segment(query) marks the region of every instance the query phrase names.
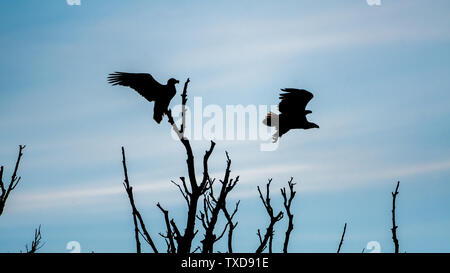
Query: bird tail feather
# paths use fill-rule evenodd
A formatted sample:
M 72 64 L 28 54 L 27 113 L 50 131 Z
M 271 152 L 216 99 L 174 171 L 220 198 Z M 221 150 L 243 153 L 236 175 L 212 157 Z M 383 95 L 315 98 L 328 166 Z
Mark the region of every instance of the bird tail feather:
M 263 125 L 264 124 L 270 127 L 276 127 L 279 119 L 279 115 L 275 113 L 271 112 L 269 112 L 266 117 L 263 121 Z
M 279 120 L 279 115 L 275 113 L 271 112 L 269 112 L 266 117 L 263 121 L 263 125 L 264 124 L 270 127 L 275 127 L 276 129 L 276 131 L 272 138 L 273 139 L 273 143 L 277 142 L 278 138 L 282 135 L 280 135 Z

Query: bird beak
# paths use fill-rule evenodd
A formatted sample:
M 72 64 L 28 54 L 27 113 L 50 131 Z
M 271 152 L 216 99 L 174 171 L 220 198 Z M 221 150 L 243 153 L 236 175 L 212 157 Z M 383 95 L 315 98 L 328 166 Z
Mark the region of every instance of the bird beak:
M 178 81 L 177 79 L 175 82 L 176 84 L 180 82 Z

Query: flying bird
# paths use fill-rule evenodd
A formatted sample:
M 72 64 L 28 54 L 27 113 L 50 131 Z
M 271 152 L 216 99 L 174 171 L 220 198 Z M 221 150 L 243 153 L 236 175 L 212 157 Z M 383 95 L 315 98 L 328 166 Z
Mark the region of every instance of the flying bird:
M 317 124 L 309 122 L 305 116 L 313 112 L 309 110 L 306 110 L 306 106 L 313 97 L 313 94 L 308 91 L 303 89 L 286 88 L 280 90 L 286 93 L 281 93 L 280 96 L 281 101 L 278 107 L 280 114 L 269 112 L 263 122 L 266 125 L 270 127 L 275 127 L 277 131 L 273 136 L 273 142 L 275 142 L 283 135 L 292 129 L 303 129 L 320 128 Z
M 179 83 L 179 81 L 171 77 L 165 86 L 156 81 L 151 74 L 145 73 L 134 73 L 116 72 L 108 75 L 108 82 L 114 86 L 119 85 L 130 87 L 136 91 L 142 96 L 150 102 L 154 101 L 154 110 L 153 119 L 159 124 L 164 116 L 168 111 L 168 109 L 171 99 L 175 96 L 176 92 L 175 84 Z

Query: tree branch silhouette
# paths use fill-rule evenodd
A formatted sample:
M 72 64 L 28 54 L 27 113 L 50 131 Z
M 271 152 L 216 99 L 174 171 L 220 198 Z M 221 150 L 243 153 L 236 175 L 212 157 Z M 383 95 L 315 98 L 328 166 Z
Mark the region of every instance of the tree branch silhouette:
M 190 186 L 190 191 L 185 191 L 186 193 L 190 192 L 188 206 L 188 214 L 185 231 L 183 235 L 180 234 L 177 253 L 189 253 L 191 250 L 193 240 L 196 234 L 195 229 L 195 223 L 199 198 L 204 194 L 207 189 L 207 185 L 210 179 L 208 171 L 208 160 L 213 151 L 215 146 L 215 142 L 211 141 L 210 148 L 205 153 L 203 160 L 203 178 L 199 185 L 195 173 L 194 156 L 190 142 L 184 135 L 185 123 L 185 105 L 187 101 L 187 89 L 190 79 L 188 78 L 185 83 L 182 95 L 182 116 L 183 114 L 181 129 L 178 128 L 173 119 L 171 111 L 170 109 L 167 113 L 169 125 L 171 123 L 172 128 L 178 136 L 186 151 L 187 157 L 186 161 L 188 169 L 188 174 Z
M 293 224 L 293 218 L 294 216 L 291 211 L 292 200 L 294 199 L 296 192 L 294 191 L 294 187 L 295 183 L 291 182 L 293 181 L 293 177 L 291 177 L 290 181 L 288 181 L 289 192 L 289 196 L 287 196 L 286 189 L 286 188 L 282 187 L 281 192 L 283 199 L 283 204 L 286 211 L 286 213 L 288 217 L 288 227 L 286 232 L 285 239 L 283 247 L 283 253 L 287 253 L 288 246 L 290 237 L 290 235 L 294 227 Z
M 340 241 L 338 248 L 337 253 L 340 253 L 341 248 L 343 243 L 346 231 L 347 223 L 345 223 L 342 235 Z
M 154 252 L 159 253 L 152 239 L 147 230 L 144 222 L 140 213 L 137 209 L 135 205 L 133 193 L 132 188 L 129 183 L 128 175 L 126 163 L 126 159 L 124 147 L 122 147 L 122 161 L 125 179 L 123 184 L 127 193 L 132 209 L 133 220 L 135 228 L 135 236 L 137 251 L 137 253 L 141 253 L 141 246 L 138 235 L 143 233 L 143 236 L 145 240 L 151 247 Z M 142 233 L 141 232 L 138 225 L 138 221 L 141 228 L 142 229 Z
M 179 190 L 186 202 L 188 207 L 189 207 L 190 203 L 189 196 L 191 196 L 191 194 L 187 188 L 184 177 L 180 177 L 180 181 L 181 179 L 183 184 L 183 190 L 180 185 L 173 181 L 171 181 Z
M 220 211 L 224 210 L 226 199 L 229 193 L 235 187 L 239 180 L 239 175 L 234 180 L 230 178 L 231 168 L 231 159 L 226 151 L 227 164 L 225 172 L 224 179 L 220 180 L 221 186 L 219 195 L 217 198 L 214 194 L 213 186 L 214 180 L 208 179 L 209 183 L 209 191 L 204 192 L 204 208 L 203 212 L 200 212 L 200 217 L 198 217 L 202 222 L 203 226 L 205 229 L 205 235 L 202 241 L 203 248 L 202 249 L 202 253 L 212 253 L 214 243 L 221 239 L 225 232 L 229 224 L 229 220 L 227 223 L 223 231 L 219 237 L 214 234 L 214 230 L 217 223 L 218 218 Z
M 233 219 L 238 210 L 240 202 L 241 201 L 238 201 L 235 206 L 235 208 L 233 212 L 231 214 L 229 213 L 225 203 L 222 208 L 223 211 L 228 223 L 228 237 L 227 239 L 228 253 L 233 253 L 232 242 L 233 232 L 236 227 L 237 227 L 238 223 L 239 222 L 233 223 Z
M 4 166 L 0 166 L 0 188 L 1 192 L 0 197 L 0 216 L 3 214 L 6 203 L 11 192 L 16 188 L 22 178 L 17 176 L 22 156 L 23 156 L 23 151 L 26 147 L 26 145 L 19 145 L 19 151 L 13 172 L 8 186 L 5 186 L 3 179 L 4 170 Z M 44 246 L 41 243 L 42 236 L 41 235 L 41 225 L 36 229 L 35 228 L 34 238 L 31 243 L 31 247 L 29 249 L 27 244 L 25 246 L 27 253 L 35 253 Z
M 13 173 L 10 180 L 9 184 L 6 188 L 3 180 L 4 166 L 0 166 L 0 187 L 1 191 L 0 200 L 0 214 L 1 216 L 3 212 L 6 204 L 6 202 L 10 194 L 16 187 L 20 181 L 21 177 L 17 177 L 17 174 L 19 167 L 20 162 L 23 155 L 23 150 L 24 150 L 26 146 L 24 145 L 19 145 L 19 151 L 16 163 L 14 169 Z
M 395 249 L 395 253 L 399 253 L 399 242 L 397 236 L 397 230 L 398 226 L 396 224 L 395 212 L 396 206 L 396 199 L 398 194 L 399 194 L 398 190 L 400 183 L 400 181 L 399 180 L 395 189 L 395 192 L 392 192 L 393 203 L 392 208 L 392 229 L 391 227 L 392 234 L 392 238 L 394 243 Z
M 34 238 L 32 242 L 31 241 L 31 246 L 29 250 L 28 245 L 25 246 L 27 254 L 28 253 L 35 253 L 44 246 L 41 243 L 41 238 L 42 240 L 41 231 L 41 226 L 39 226 L 36 230 L 35 228 Z
M 272 244 L 274 232 L 274 225 L 283 218 L 283 212 L 280 211 L 275 217 L 273 210 L 270 201 L 271 201 L 270 196 L 270 185 L 273 179 L 269 179 L 268 183 L 266 185 L 266 195 L 264 198 L 259 186 L 257 187 L 259 194 L 261 200 L 270 218 L 270 222 L 268 228 L 267 226 L 266 232 L 263 239 L 261 236 L 260 230 L 258 230 L 258 236 L 260 240 L 260 246 L 257 248 L 256 253 L 261 253 L 266 247 L 269 242 L 269 253 L 272 253 Z
M 187 95 L 187 88 L 190 81 L 189 77 L 185 82 L 183 91 L 181 95 L 182 99 L 182 124 L 180 129 L 180 133 L 184 135 L 185 125 L 185 115 L 186 111 Z
M 169 214 L 167 210 L 163 209 L 159 202 L 157 205 L 157 206 L 162 212 L 164 215 L 164 217 L 166 225 L 167 232 L 166 235 L 160 235 L 162 236 L 166 239 L 168 240 L 168 253 L 174 253 L 176 252 L 176 248 L 174 240 L 174 232 L 173 232 L 171 227 L 171 223 L 169 219 Z

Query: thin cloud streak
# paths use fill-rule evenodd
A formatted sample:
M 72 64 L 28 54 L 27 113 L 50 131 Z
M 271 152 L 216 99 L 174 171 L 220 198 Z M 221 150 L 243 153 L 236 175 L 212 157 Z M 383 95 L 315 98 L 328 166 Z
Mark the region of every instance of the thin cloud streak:
M 267 178 L 286 173 L 294 175 L 302 173 L 303 177 L 300 180 L 301 187 L 297 188 L 301 192 L 330 191 L 337 191 L 350 188 L 354 189 L 369 186 L 375 187 L 384 183 L 373 184 L 368 182 L 376 180 L 390 182 L 395 178 L 445 171 L 450 170 L 450 160 L 446 161 L 419 164 L 410 166 L 401 166 L 390 169 L 380 169 L 375 171 L 355 174 L 350 173 L 340 177 L 338 182 L 330 180 L 327 176 L 322 174 L 330 173 L 330 169 L 337 167 L 318 165 L 314 166 L 310 165 L 295 164 L 285 165 L 274 165 L 261 168 L 262 167 L 233 170 L 233 174 L 241 176 L 241 181 L 245 181 L 244 189 L 235 188 L 236 190 L 231 196 L 232 199 L 240 199 L 251 198 L 255 196 L 255 187 L 265 182 Z M 35 210 L 44 207 L 48 207 L 59 208 L 73 203 L 67 201 L 75 201 L 80 204 L 87 203 L 104 198 L 111 200 L 110 197 L 124 194 L 124 188 L 120 185 L 113 186 L 102 186 L 94 188 L 70 189 L 65 189 L 41 192 L 25 193 L 16 193 L 15 200 L 16 206 L 11 210 Z M 162 179 L 150 181 L 144 178 L 146 174 L 140 173 L 133 183 L 134 192 L 139 193 L 149 193 L 165 200 L 167 196 L 172 199 L 177 191 L 173 184 L 171 184 L 169 179 Z M 103 179 L 102 181 L 92 182 L 92 184 L 105 184 L 108 182 L 117 180 L 117 178 L 112 179 Z M 213 177 L 220 177 L 224 174 L 218 172 L 210 175 Z

